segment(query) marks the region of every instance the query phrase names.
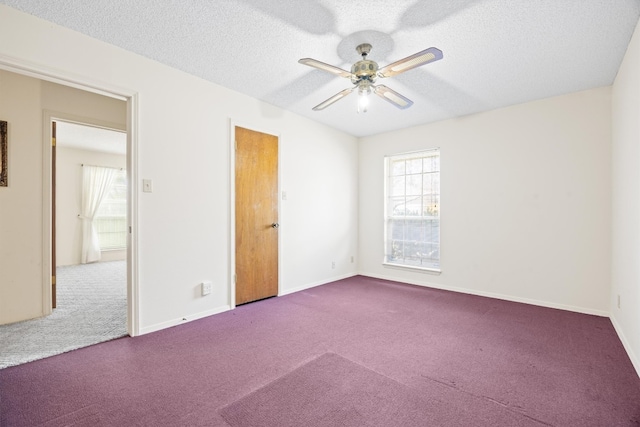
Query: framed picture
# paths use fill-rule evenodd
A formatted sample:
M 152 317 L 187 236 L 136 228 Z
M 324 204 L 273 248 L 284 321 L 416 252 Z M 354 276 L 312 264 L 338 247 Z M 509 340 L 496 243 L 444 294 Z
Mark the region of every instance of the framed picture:
M 0 187 L 8 187 L 8 156 L 7 149 L 8 151 L 7 132 L 7 121 L 0 121 Z

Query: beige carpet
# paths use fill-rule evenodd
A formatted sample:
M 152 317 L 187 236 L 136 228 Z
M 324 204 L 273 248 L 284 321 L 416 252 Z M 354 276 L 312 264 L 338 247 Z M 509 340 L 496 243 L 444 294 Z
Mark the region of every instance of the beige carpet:
M 79 348 L 127 335 L 126 324 L 126 261 L 113 261 L 73 266 L 57 267 L 57 307 L 51 316 L 0 326 L 0 369 L 55 355 Z

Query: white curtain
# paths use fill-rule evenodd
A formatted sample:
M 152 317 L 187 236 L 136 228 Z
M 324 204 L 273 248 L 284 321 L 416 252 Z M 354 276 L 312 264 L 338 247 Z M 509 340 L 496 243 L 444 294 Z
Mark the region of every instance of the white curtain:
M 82 211 L 80 218 L 83 220 L 82 225 L 83 234 L 81 263 L 85 264 L 92 262 L 99 261 L 101 257 L 100 245 L 96 229 L 94 223 L 94 218 L 98 210 L 103 199 L 108 193 L 115 178 L 117 169 L 83 165 L 82 194 Z

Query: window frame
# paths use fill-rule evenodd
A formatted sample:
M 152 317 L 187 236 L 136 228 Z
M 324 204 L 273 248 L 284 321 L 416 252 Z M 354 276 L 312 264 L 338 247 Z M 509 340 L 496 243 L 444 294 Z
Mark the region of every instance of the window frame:
M 441 182 L 440 176 L 441 172 L 441 147 L 435 147 L 416 151 L 393 154 L 384 156 L 384 174 L 383 251 L 383 266 L 388 267 L 413 270 L 438 274 L 442 273 L 441 264 Z M 427 239 L 427 235 L 417 244 L 436 245 L 438 254 L 436 261 L 429 262 L 423 265 L 400 262 L 396 259 L 390 259 L 391 253 L 390 246 L 393 239 L 390 236 L 390 226 L 394 219 L 407 221 L 437 221 L 437 242 Z M 419 158 L 437 157 L 437 171 L 426 172 L 423 167 L 420 172 L 412 174 L 406 171 L 401 175 L 392 175 L 391 164 L 394 161 L 411 159 L 412 157 Z M 422 180 L 420 197 L 421 203 L 418 215 L 407 215 L 407 198 L 412 194 L 407 194 L 406 177 L 420 175 Z M 434 215 L 424 215 L 425 210 L 424 199 L 424 175 L 437 173 L 437 188 L 429 194 L 434 200 L 433 210 L 437 213 Z M 401 216 L 395 216 L 390 213 L 390 205 L 393 196 L 405 198 L 405 214 Z M 405 189 L 402 195 L 391 194 L 392 179 L 402 175 L 405 179 Z M 403 256 L 403 261 L 409 257 Z M 403 242 L 410 241 L 403 238 Z M 403 233 L 408 230 L 403 229 Z M 431 236 L 433 237 L 433 230 Z

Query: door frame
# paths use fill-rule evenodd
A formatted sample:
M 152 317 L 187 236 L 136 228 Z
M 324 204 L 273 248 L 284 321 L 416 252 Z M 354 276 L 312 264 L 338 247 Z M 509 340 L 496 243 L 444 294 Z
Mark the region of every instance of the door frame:
M 282 227 L 283 221 L 281 198 L 281 146 L 282 138 L 279 133 L 254 124 L 249 124 L 230 118 L 229 123 L 229 192 L 230 196 L 229 203 L 229 266 L 228 275 L 229 279 L 228 296 L 228 302 L 230 309 L 235 309 L 236 305 L 236 252 L 235 235 L 236 219 L 235 204 L 236 200 L 235 187 L 236 162 L 235 153 L 235 126 L 240 127 L 254 131 L 274 136 L 278 138 L 278 170 L 277 174 L 278 180 L 278 222 L 280 226 L 278 229 L 278 264 L 277 268 L 278 272 L 278 287 L 277 296 L 281 295 L 282 289 L 281 285 L 282 279 L 281 269 L 282 261 L 282 236 L 283 230 L 287 227 Z
M 138 162 L 139 94 L 135 91 L 111 85 L 66 71 L 52 68 L 6 55 L 0 55 L 0 69 L 46 81 L 125 101 L 127 106 L 126 119 L 127 145 L 127 171 L 130 184 L 128 188 L 128 223 L 129 229 L 127 255 L 127 331 L 130 336 L 139 335 L 139 316 L 138 225 Z M 48 123 L 42 129 L 42 145 L 43 149 L 42 164 L 42 316 L 51 314 L 51 273 L 52 269 L 51 254 L 51 210 L 51 177 L 52 173 L 51 142 L 51 128 L 50 123 L 52 115 L 61 116 L 52 112 L 44 111 L 41 124 Z

